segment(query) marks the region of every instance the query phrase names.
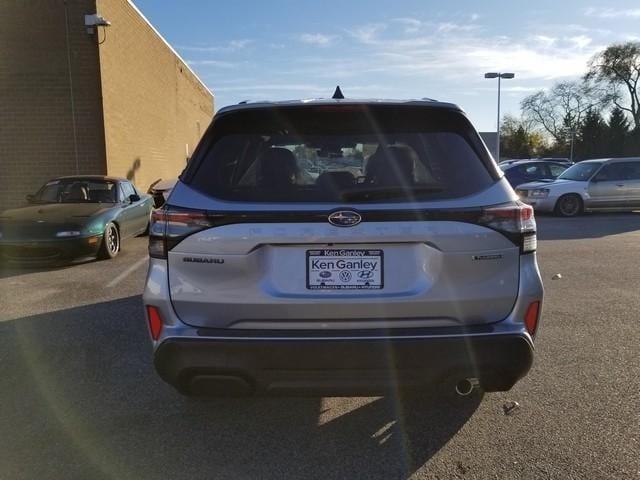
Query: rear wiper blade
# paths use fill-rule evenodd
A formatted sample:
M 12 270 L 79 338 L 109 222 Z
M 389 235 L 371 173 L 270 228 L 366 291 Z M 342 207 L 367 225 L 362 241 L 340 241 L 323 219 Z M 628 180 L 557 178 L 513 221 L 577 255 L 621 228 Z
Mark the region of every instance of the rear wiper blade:
M 432 186 L 393 187 L 378 187 L 374 186 L 364 189 L 355 189 L 341 192 L 342 201 L 372 200 L 370 199 L 388 199 L 402 197 L 410 198 L 419 195 L 431 193 L 439 193 L 445 190 L 443 186 Z

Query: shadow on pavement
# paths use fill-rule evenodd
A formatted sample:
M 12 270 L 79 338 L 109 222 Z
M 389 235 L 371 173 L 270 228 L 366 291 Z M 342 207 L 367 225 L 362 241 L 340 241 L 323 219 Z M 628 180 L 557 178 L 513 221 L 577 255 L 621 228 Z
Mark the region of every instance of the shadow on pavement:
M 403 399 L 393 397 L 361 399 L 269 398 L 194 400 L 180 396 L 156 376 L 151 363 L 151 350 L 142 316 L 141 297 L 133 297 L 0 323 L 0 358 L 3 365 L 0 386 L 3 414 L 0 418 L 0 445 L 5 459 L 3 469 L 7 478 L 407 478 L 442 448 L 471 417 L 480 404 L 481 396 L 461 398 L 446 393 Z
M 640 212 L 630 212 L 628 213 L 599 213 L 587 214 L 573 218 L 565 218 L 536 214 L 536 219 L 538 227 L 538 240 L 567 240 L 597 238 L 636 231 L 640 231 Z
M 27 265 L 19 265 L 0 261 L 0 279 L 15 277 L 27 274 L 62 270 L 72 268 L 72 267 L 89 263 L 96 262 L 97 260 L 93 258 L 89 259 L 83 259 L 72 262 L 62 263 L 55 265 L 41 265 L 37 264 Z

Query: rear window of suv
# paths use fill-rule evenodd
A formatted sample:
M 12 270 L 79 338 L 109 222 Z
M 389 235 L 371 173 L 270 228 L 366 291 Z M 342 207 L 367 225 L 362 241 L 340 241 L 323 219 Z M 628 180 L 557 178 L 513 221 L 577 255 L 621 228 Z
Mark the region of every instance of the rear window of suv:
M 350 202 L 409 201 L 463 197 L 484 190 L 497 179 L 490 171 L 491 162 L 474 129 L 461 113 L 440 108 L 348 105 L 299 107 L 258 108 L 224 114 L 215 120 L 183 176 L 184 182 L 207 194 L 224 200 L 260 202 Z

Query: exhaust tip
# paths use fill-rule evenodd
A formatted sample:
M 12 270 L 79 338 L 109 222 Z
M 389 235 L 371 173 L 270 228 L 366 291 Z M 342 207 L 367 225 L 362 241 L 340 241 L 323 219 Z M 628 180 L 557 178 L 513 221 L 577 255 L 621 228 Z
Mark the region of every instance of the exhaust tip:
M 467 378 L 459 381 L 455 386 L 455 390 L 458 395 L 463 396 L 467 396 L 471 394 L 476 387 L 477 389 L 479 382 L 477 378 Z

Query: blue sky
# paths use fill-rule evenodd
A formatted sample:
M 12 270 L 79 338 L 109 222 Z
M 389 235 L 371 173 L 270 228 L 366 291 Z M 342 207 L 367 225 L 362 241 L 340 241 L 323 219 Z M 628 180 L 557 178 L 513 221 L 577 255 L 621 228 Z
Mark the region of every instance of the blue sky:
M 583 73 L 588 59 L 609 43 L 630 40 L 640 40 L 640 3 L 633 1 L 590 2 L 565 0 L 528 2 L 383 0 L 310 2 L 305 0 L 235 1 L 180 1 L 134 0 L 138 7 L 190 65 L 215 94 L 217 108 L 243 100 L 287 99 L 331 96 L 336 84 L 340 84 L 347 97 L 417 98 L 429 97 L 456 103 L 464 107 L 479 130 L 495 130 L 496 102 L 496 81 L 482 78 L 485 71 L 514 71 L 517 78 L 503 82 L 503 113 L 518 113 L 522 97 L 559 80 L 578 78 Z

